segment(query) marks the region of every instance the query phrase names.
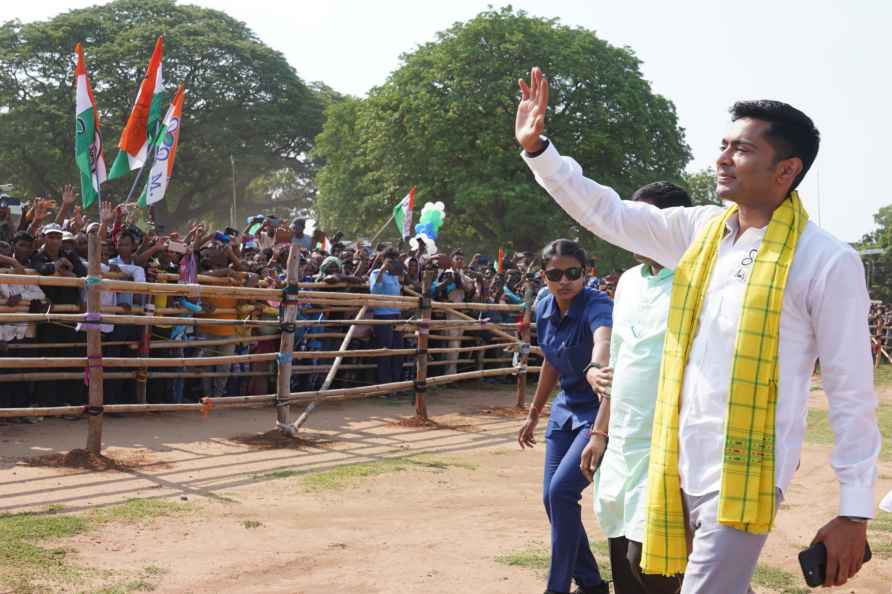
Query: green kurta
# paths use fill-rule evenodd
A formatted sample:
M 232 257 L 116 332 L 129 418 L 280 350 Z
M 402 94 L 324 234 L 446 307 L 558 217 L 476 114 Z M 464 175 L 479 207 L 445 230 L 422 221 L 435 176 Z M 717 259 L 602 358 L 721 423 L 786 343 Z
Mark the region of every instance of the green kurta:
M 595 482 L 596 487 L 594 505 L 602 529 L 608 538 L 624 537 L 641 543 L 644 536 L 647 495 L 647 474 L 662 352 L 674 273 L 666 268 L 653 275 L 649 266 L 640 265 L 625 272 L 619 280 L 615 296 L 614 315 L 609 364 L 614 368 L 609 429 L 609 444 Z

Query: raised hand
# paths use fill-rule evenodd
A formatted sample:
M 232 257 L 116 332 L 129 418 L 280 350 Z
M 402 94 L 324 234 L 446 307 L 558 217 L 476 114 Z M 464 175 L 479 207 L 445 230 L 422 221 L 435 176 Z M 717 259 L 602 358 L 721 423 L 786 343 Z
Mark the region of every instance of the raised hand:
M 113 222 L 115 217 L 115 211 L 110 201 L 102 201 L 100 205 L 100 220 L 103 224 L 107 225 Z
M 63 207 L 68 207 L 74 204 L 77 197 L 75 193 L 72 185 L 68 184 L 64 186 L 63 185 L 62 198 Z
M 519 144 L 529 153 L 535 152 L 541 149 L 542 143 L 540 137 L 545 127 L 545 115 L 548 103 L 548 83 L 540 68 L 534 66 L 531 71 L 531 78 L 529 86 L 522 78 L 518 82 L 521 92 L 521 100 L 518 106 L 515 125 L 515 136 Z

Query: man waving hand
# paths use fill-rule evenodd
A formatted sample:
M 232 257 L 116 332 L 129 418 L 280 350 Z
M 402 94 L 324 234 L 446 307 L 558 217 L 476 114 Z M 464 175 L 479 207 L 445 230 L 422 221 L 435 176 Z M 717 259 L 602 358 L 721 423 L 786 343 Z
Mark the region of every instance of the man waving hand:
M 866 522 L 874 513 L 874 484 L 880 444 L 867 323 L 869 304 L 861 262 L 855 250 L 810 222 L 796 190 L 817 155 L 820 135 L 809 117 L 792 106 L 772 100 L 737 102 L 731 109 L 732 121 L 716 161 L 718 195 L 733 205 L 659 209 L 646 203 L 622 201 L 615 191 L 584 176 L 578 162 L 562 156 L 544 135 L 549 83 L 538 68 L 533 68 L 530 82 L 521 81 L 515 133 L 536 180 L 570 216 L 599 237 L 675 271 L 654 422 L 648 481 L 647 517 L 642 558 L 643 572 L 666 575 L 684 572 L 683 594 L 745 594 L 778 507 L 798 465 L 804 435 L 811 373 L 819 358 L 835 441 L 831 462 L 839 483 L 839 514 L 818 531 L 814 541 L 825 543 L 828 552 L 826 585 L 841 585 L 860 570 L 866 541 Z M 687 546 L 686 531 L 694 537 L 690 552 Z

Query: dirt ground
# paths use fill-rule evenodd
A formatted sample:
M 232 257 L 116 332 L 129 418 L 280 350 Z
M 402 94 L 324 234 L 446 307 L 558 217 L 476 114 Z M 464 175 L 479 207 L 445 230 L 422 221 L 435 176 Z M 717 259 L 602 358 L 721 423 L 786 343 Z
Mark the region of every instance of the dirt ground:
M 311 594 L 338 592 L 437 594 L 473 593 L 494 594 L 538 593 L 544 590 L 543 571 L 533 563 L 505 564 L 531 551 L 547 552 L 548 526 L 540 498 L 543 446 L 521 452 L 514 439 L 520 420 L 493 408 L 512 406 L 513 389 L 479 383 L 471 387 L 431 392 L 429 408 L 439 428 L 402 427 L 399 420 L 413 412 L 409 401 L 378 399 L 325 405 L 310 418 L 305 437 L 309 443 L 296 448 L 270 447 L 252 437 L 270 430 L 275 415 L 271 409 L 212 411 L 210 416 L 159 414 L 106 419 L 104 454 L 123 463 L 101 472 L 27 465 L 27 458 L 63 453 L 85 445 L 85 423 L 52 419 L 36 425 L 2 424 L 0 432 L 0 513 L 54 509 L 79 514 L 134 498 L 187 501 L 196 508 L 191 513 L 135 523 L 112 523 L 50 544 L 70 550 L 69 562 L 98 571 L 105 581 L 53 586 L 47 591 L 72 592 L 254 593 Z M 795 557 L 822 524 L 836 514 L 837 488 L 829 464 L 829 445 L 807 445 L 800 468 L 761 560 L 795 577 L 795 587 L 758 588 L 758 592 L 805 592 Z M 886 594 L 892 591 L 892 556 L 880 553 L 849 586 L 829 591 Z M 140 570 L 151 567 L 151 580 L 102 591 L 101 585 Z M 584 496 L 585 521 L 593 540 L 600 540 L 589 489 Z M 877 489 L 878 497 L 892 489 L 892 464 L 883 462 Z M 892 390 L 886 389 L 882 397 L 892 403 Z M 815 407 L 821 407 L 820 393 L 815 392 Z

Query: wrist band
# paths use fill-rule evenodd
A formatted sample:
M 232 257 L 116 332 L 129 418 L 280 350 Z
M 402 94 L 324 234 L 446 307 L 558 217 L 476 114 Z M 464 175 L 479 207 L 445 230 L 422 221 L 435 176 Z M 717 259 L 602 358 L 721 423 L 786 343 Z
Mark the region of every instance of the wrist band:
M 601 436 L 605 438 L 609 437 L 607 433 L 596 429 L 592 426 L 589 430 L 589 436 L 591 437 L 596 435 Z

